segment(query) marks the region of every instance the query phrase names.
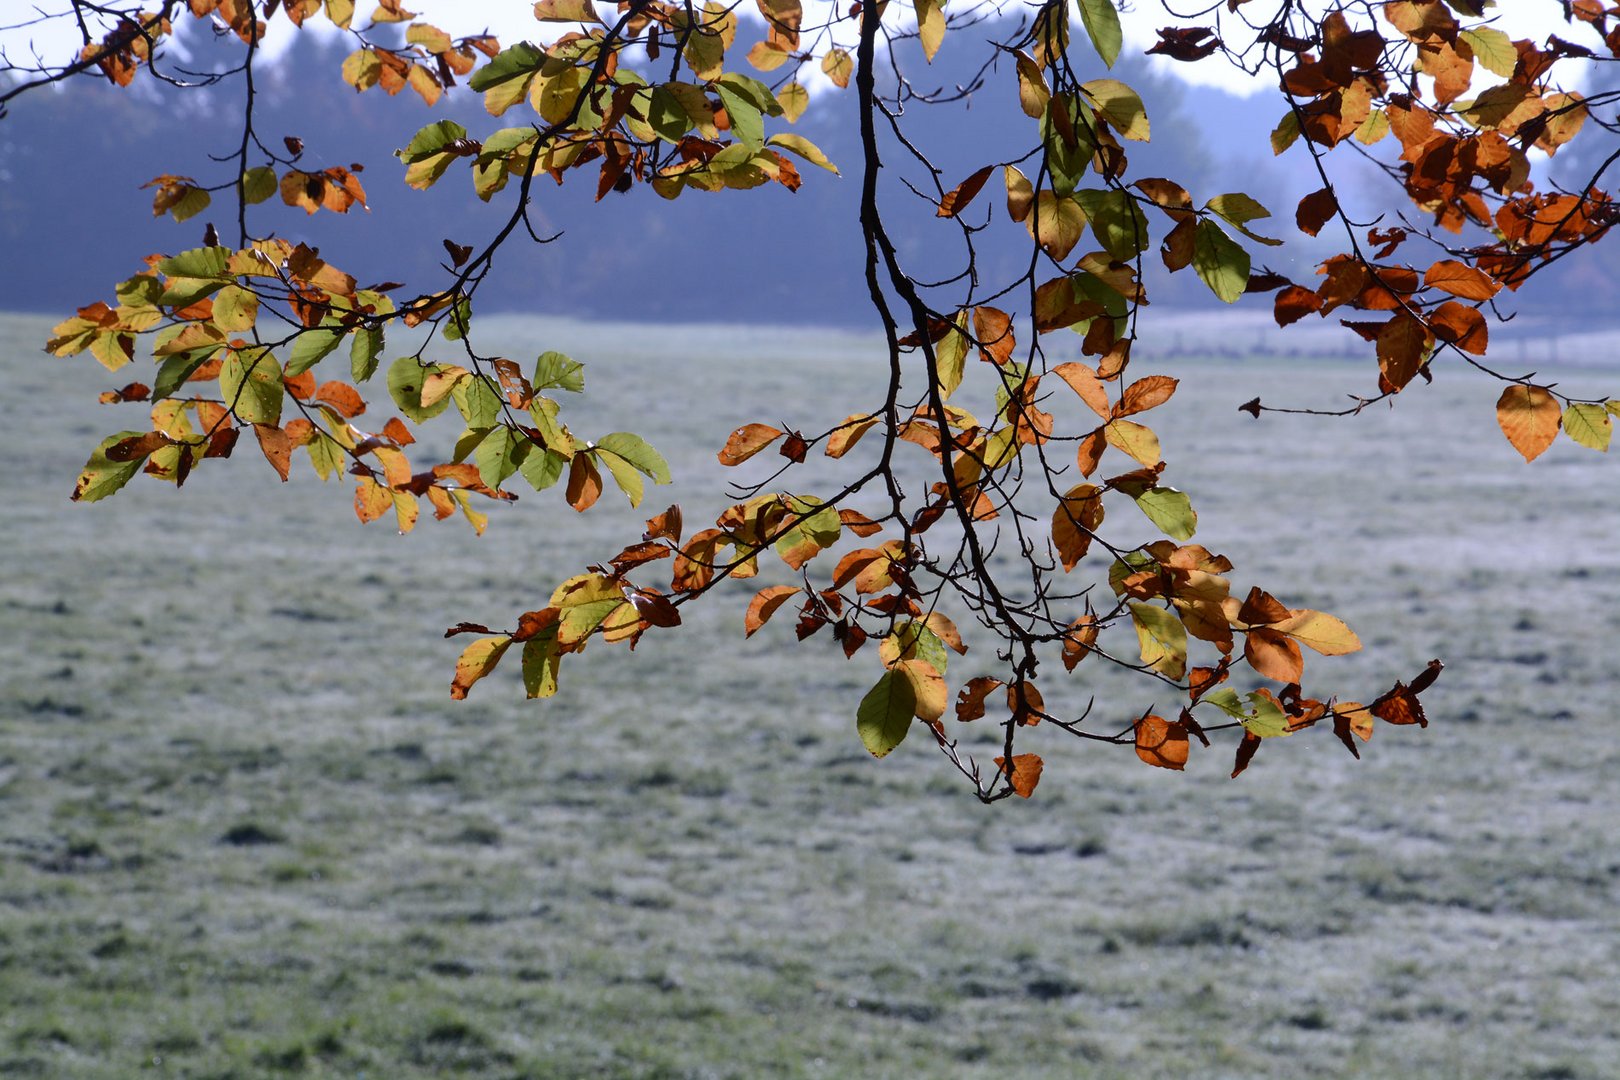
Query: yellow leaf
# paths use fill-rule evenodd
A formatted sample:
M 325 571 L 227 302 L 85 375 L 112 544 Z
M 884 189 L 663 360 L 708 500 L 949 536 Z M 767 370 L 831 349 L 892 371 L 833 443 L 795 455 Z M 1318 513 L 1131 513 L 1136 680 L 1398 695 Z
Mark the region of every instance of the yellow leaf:
M 1161 459 L 1161 447 L 1156 434 L 1148 427 L 1131 421 L 1115 419 L 1104 426 L 1104 436 L 1109 444 L 1125 453 L 1145 466 L 1151 467 L 1158 464 Z
M 1275 630 L 1288 635 L 1322 655 L 1342 655 L 1359 650 L 1362 646 L 1356 634 L 1341 620 L 1327 613 L 1306 609 L 1298 609 L 1290 612 L 1290 617 L 1270 626 Z
M 1078 202 L 1071 197 L 1060 197 L 1054 191 L 1042 190 L 1036 195 L 1030 216 L 1025 222 L 1028 231 L 1050 258 L 1060 262 L 1064 261 L 1081 238 L 1086 222 L 1086 217 Z
M 926 58 L 930 63 L 939 50 L 946 31 L 946 20 L 943 0 L 913 0 L 917 17 L 919 36 Z
M 1579 444 L 1606 453 L 1611 440 L 1613 423 L 1603 404 L 1589 403 L 1573 403 L 1565 410 L 1562 421 L 1563 429 L 1570 438 Z

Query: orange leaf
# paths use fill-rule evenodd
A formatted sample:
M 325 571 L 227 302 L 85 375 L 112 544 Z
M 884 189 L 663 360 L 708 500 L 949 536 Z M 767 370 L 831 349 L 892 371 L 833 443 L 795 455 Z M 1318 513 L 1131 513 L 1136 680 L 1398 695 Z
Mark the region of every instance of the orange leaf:
M 937 217 L 954 217 L 966 208 L 984 186 L 995 166 L 991 165 L 979 169 L 942 197 L 937 213 Z
M 864 414 L 853 414 L 828 435 L 825 450 L 826 456 L 837 459 L 847 453 L 878 420 L 877 416 Z
M 848 529 L 855 535 L 862 538 L 870 536 L 882 531 L 883 526 L 857 511 L 849 509 L 842 509 L 838 512 L 841 526 Z
M 1446 301 L 1429 313 L 1430 326 L 1438 338 L 1456 345 L 1461 350 L 1477 355 L 1484 355 L 1487 349 L 1488 329 L 1484 316 L 1475 308 L 1466 306 L 1455 301 Z
M 717 456 L 722 465 L 735 466 L 755 455 L 777 439 L 783 436 L 785 432 L 765 424 L 751 423 L 738 428 L 732 432 L 724 446 Z
M 1150 375 L 1136 381 L 1124 390 L 1120 402 L 1114 407 L 1113 414 L 1116 418 L 1144 412 L 1166 402 L 1176 390 L 1179 381 L 1174 378 L 1162 375 Z
M 984 715 L 986 698 L 994 689 L 1002 685 L 1001 680 L 987 676 L 980 676 L 972 679 L 963 687 L 958 696 L 956 708 L 956 717 L 959 722 L 970 722 Z
M 1561 411 L 1555 398 L 1543 387 L 1514 384 L 1506 388 L 1500 397 L 1497 406 L 1498 423 L 1510 443 L 1529 461 L 1543 453 L 1555 441 L 1561 420 Z
M 264 456 L 276 471 L 283 482 L 288 481 L 292 444 L 287 432 L 273 425 L 255 424 L 254 429 Z
M 999 366 L 1004 366 L 1010 361 L 1016 342 L 1012 327 L 1011 317 L 1005 312 L 992 307 L 978 306 L 973 309 L 973 324 L 974 334 L 980 344 L 986 358 Z
M 320 385 L 315 394 L 316 400 L 330 405 L 346 418 L 352 418 L 365 412 L 366 404 L 357 391 L 350 385 L 337 381 L 329 381 Z
M 368 523 L 379 518 L 394 506 L 392 494 L 369 476 L 361 476 L 358 481 L 355 494 L 355 507 L 358 518 L 364 523 Z
M 1251 667 L 1264 677 L 1285 683 L 1297 683 L 1302 675 L 1303 659 L 1299 645 L 1292 639 L 1281 633 L 1266 627 L 1257 627 L 1248 632 L 1244 653 Z
M 514 641 L 509 635 L 480 639 L 467 646 L 458 660 L 451 690 L 451 699 L 460 700 L 466 698 L 471 686 L 492 672 L 504 653 Z
M 1135 747 L 1137 756 L 1143 761 L 1152 766 L 1180 771 L 1184 768 L 1188 758 L 1189 744 L 1187 729 L 1183 723 L 1166 721 L 1154 714 L 1138 719 L 1135 726 Z
M 603 489 L 603 485 L 599 470 L 589 454 L 582 451 L 573 456 L 565 497 L 569 505 L 579 512 L 584 512 L 597 501 Z
M 750 637 L 767 622 L 778 609 L 792 597 L 800 592 L 799 586 L 781 585 L 764 588 L 757 593 L 751 602 L 745 614 L 745 637 Z
M 1323 188 L 1303 197 L 1296 210 L 1296 225 L 1304 232 L 1312 236 L 1316 236 L 1324 224 L 1332 218 L 1337 210 L 1337 201 L 1331 189 Z
M 1501 284 L 1479 269 L 1456 260 L 1441 260 L 1434 263 L 1427 271 L 1424 279 L 1427 286 L 1438 288 L 1464 299 L 1482 301 L 1492 299 L 1501 288 Z
M 1032 682 L 1025 681 L 1022 685 L 1023 704 L 1019 703 L 1019 684 L 1014 684 L 1007 686 L 1007 701 L 1009 710 L 1013 713 L 1013 719 L 1021 726 L 1032 726 L 1038 724 L 1044 711 L 1044 702 L 1042 694 Z
M 1315 292 L 1296 285 L 1291 285 L 1278 293 L 1274 302 L 1274 317 L 1279 327 L 1285 327 L 1321 309 L 1321 301 Z
M 1088 550 L 1095 531 L 1102 523 L 1104 516 L 1101 489 L 1091 484 L 1082 484 L 1073 488 L 1062 498 L 1054 512 L 1051 529 L 1052 539 L 1066 572 L 1072 570 Z
M 1013 756 L 1011 768 L 1005 773 L 1015 793 L 1026 799 L 1031 797 L 1040 779 L 1044 764 L 1042 758 L 1035 754 L 1021 754 Z M 999 769 L 1003 766 L 1005 759 L 998 755 L 994 761 Z
M 678 543 L 682 529 L 682 515 L 679 505 L 672 505 L 660 514 L 647 520 L 643 540 L 650 541 L 661 539 L 668 539 Z
M 1106 389 L 1093 371 L 1085 365 L 1077 362 L 1067 362 L 1056 367 L 1051 371 L 1068 384 L 1092 410 L 1105 420 L 1110 418 L 1112 406 Z
M 1077 619 L 1068 627 L 1064 639 L 1061 660 L 1066 670 L 1072 672 L 1078 664 L 1092 649 L 1097 639 L 1099 631 L 1099 624 L 1095 615 L 1089 614 Z
M 400 446 L 412 445 L 415 441 L 414 436 L 402 421 L 397 417 L 389 418 L 381 433 Z

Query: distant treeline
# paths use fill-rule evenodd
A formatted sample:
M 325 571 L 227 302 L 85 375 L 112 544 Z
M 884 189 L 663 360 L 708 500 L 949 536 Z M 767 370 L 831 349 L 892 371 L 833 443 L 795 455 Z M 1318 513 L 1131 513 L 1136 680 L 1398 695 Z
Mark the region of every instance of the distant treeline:
M 562 234 L 553 244 L 508 245 L 478 296 L 476 309 L 643 320 L 766 322 L 858 326 L 869 321 L 857 220 L 859 146 L 848 92 L 819 96 L 798 127 L 845 170 L 843 180 L 814 169 L 796 194 L 774 185 L 725 199 L 692 191 L 669 203 L 642 186 L 592 205 L 593 189 L 539 180 L 532 220 L 540 235 Z M 144 255 L 198 246 L 210 220 L 227 239 L 234 234 L 234 206 L 227 191 L 204 213 L 182 224 L 149 215 L 150 195 L 138 185 L 165 172 L 189 175 L 208 185 L 230 180 L 230 166 L 209 159 L 232 154 L 240 140 L 241 80 L 203 91 L 179 91 L 143 77 L 125 91 L 84 79 L 19 98 L 0 129 L 0 309 L 60 312 L 111 294 L 111 285 L 139 269 Z M 275 199 L 254 210 L 255 228 L 318 244 L 329 258 L 366 281 L 405 281 L 408 293 L 442 282 L 443 239 L 479 246 L 504 223 L 514 202 L 511 188 L 484 205 L 473 196 L 471 179 L 452 176 L 426 193 L 406 188 L 394 153 L 422 125 L 445 116 L 466 125 L 472 138 L 523 120 L 521 107 L 498 119 L 486 114 L 479 96 L 461 87 L 430 111 L 412 94 L 354 93 L 338 76 L 346 47 L 337 37 L 306 33 L 259 77 L 255 128 L 273 146 L 286 134 L 303 139 L 305 168 L 359 163 L 372 212 L 312 219 Z M 1273 209 L 1282 232 L 1311 179 L 1303 154 L 1273 159 L 1266 138 L 1279 103 L 1189 88 L 1129 56 L 1112 72 L 1144 93 L 1154 130 L 1151 144 L 1129 146 L 1133 176 L 1203 176 L 1199 200 L 1230 189 L 1248 191 Z M 987 85 L 959 103 L 907 109 L 906 127 L 951 186 L 985 161 L 1021 157 L 1035 133 L 1021 128 L 1011 71 L 990 71 Z M 951 277 L 964 256 L 959 230 L 931 213 L 888 174 L 884 193 L 904 245 L 903 256 L 919 277 Z M 1585 309 L 1612 308 L 1620 297 L 1614 245 L 1598 245 L 1589 258 L 1561 270 L 1564 287 L 1536 290 L 1541 297 L 1578 296 Z M 993 211 L 994 225 L 979 236 L 981 281 L 994 282 L 1028 255 L 1028 241 L 992 199 L 973 212 Z M 1197 307 L 1213 302 L 1196 278 L 1149 272 L 1150 294 L 1156 304 Z M 947 48 L 930 71 L 940 88 L 971 80 L 983 58 Z M 232 61 L 203 31 L 192 30 L 181 37 L 187 68 L 206 70 Z M 1288 262 L 1269 249 L 1255 256 L 1296 277 L 1309 275 L 1309 252 Z M 908 167 L 895 147 L 892 174 Z

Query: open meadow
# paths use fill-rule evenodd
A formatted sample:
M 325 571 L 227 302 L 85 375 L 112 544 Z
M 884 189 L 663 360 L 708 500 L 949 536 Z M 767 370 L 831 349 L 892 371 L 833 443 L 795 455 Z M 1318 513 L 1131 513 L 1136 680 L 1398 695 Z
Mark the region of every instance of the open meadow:
M 851 336 L 727 328 L 594 327 L 552 320 L 482 320 L 483 345 L 525 362 L 553 347 L 586 361 L 588 394 L 563 417 L 585 435 L 630 427 L 666 453 L 678 479 L 633 512 L 613 490 L 581 517 L 553 491 L 496 509 L 482 539 L 460 522 L 425 522 L 410 536 L 355 521 L 348 488 L 318 483 L 301 454 L 285 487 L 245 440 L 230 463 L 207 462 L 180 492 L 142 476 L 110 502 L 74 506 L 67 496 L 89 450 L 141 406 L 97 406 L 94 392 L 147 375 L 41 353 L 51 319 L 0 317 L 0 536 L 9 565 L 0 576 L 0 1077 L 538 1077 L 1620 1078 L 1620 462 L 1564 441 L 1527 467 L 1495 428 L 1495 386 L 1446 367 L 1436 383 L 1347 421 L 1239 414 L 1242 401 L 1324 405 L 1371 385 L 1370 360 L 1139 361 L 1184 381 L 1155 419 L 1172 471 L 1201 514 L 1198 541 L 1233 558 L 1235 591 L 1262 582 L 1287 602 L 1343 615 L 1368 645 L 1362 654 L 1307 663 L 1316 690 L 1364 699 L 1443 657 L 1426 730 L 1381 728 L 1356 763 L 1322 730 L 1268 743 L 1236 782 L 1227 740 L 1174 775 L 1043 727 L 1019 742 L 1048 762 L 1037 797 L 982 807 L 921 732 L 882 762 L 861 749 L 853 711 L 878 670 L 870 650 L 846 663 L 824 635 L 795 648 L 788 618 L 743 641 L 747 581 L 691 608 L 683 631 L 568 658 L 556 699 L 525 703 L 513 662 L 456 704 L 447 693 L 458 642 L 440 635 L 462 618 L 506 626 L 561 579 L 639 537 L 643 518 L 678 500 L 692 525 L 720 509 L 716 448 L 733 425 L 755 420 L 823 428 L 860 404 L 835 386 L 877 385 L 873 341 Z M 1147 687 L 1083 664 L 1073 678 L 1122 724 L 1152 701 Z M 1549 371 L 1571 392 L 1614 392 L 1620 368 Z M 987 723 L 963 739 L 982 760 L 995 755 Z M 952 662 L 952 685 L 979 671 L 973 652 Z

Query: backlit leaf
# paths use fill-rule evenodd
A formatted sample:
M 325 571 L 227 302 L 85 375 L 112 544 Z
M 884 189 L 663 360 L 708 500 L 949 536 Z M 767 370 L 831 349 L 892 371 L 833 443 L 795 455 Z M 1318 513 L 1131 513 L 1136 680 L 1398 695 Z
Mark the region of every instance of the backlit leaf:
M 752 457 L 786 434 L 781 430 L 761 423 L 750 423 L 734 430 L 717 456 L 722 465 L 735 466 Z
M 1250 255 L 1229 237 L 1217 224 L 1206 218 L 1199 221 L 1195 230 L 1193 254 L 1193 266 L 1198 275 L 1216 296 L 1225 303 L 1234 303 L 1245 293 L 1251 268 Z
M 1360 650 L 1361 644 L 1358 637 L 1343 621 L 1327 613 L 1307 609 L 1293 611 L 1287 619 L 1271 624 L 1271 628 L 1281 633 L 1286 634 L 1317 652 L 1326 655 L 1341 655 Z
M 1030 753 L 1014 755 L 1011 768 L 1003 770 L 1013 790 L 1019 796 L 1027 799 L 1032 796 L 1039 782 L 1044 766 L 1043 759 L 1038 755 Z M 1005 759 L 998 755 L 994 760 L 997 767 L 1002 769 Z
M 867 750 L 875 757 L 884 757 L 905 740 L 912 724 L 917 702 L 910 678 L 891 670 L 886 670 L 863 698 L 857 710 L 857 730 Z
M 281 368 L 269 351 L 262 348 L 228 350 L 220 374 L 221 392 L 227 407 L 245 423 L 279 425 L 284 394 Z
M 1173 612 L 1157 606 L 1133 601 L 1128 604 L 1139 641 L 1142 663 L 1172 679 L 1179 680 L 1185 675 L 1187 656 L 1187 637 L 1185 627 Z
M 802 593 L 798 586 L 780 585 L 765 588 L 759 591 L 752 600 L 745 614 L 745 637 L 750 637 L 768 621 L 777 609 L 793 597 Z
M 111 495 L 125 485 L 143 466 L 145 454 L 124 460 L 115 460 L 108 457 L 108 451 L 120 445 L 141 439 L 149 433 L 134 431 L 122 431 L 106 438 L 98 445 L 78 477 L 71 496 L 73 501 L 94 502 Z
M 1071 571 L 1086 554 L 1095 532 L 1104 520 L 1104 509 L 1101 489 L 1091 484 L 1081 484 L 1070 489 L 1059 502 L 1053 515 L 1051 530 L 1053 542 L 1065 571 Z
M 1145 515 L 1168 536 L 1184 543 L 1196 533 L 1197 515 L 1187 495 L 1173 487 L 1151 487 L 1134 496 L 1135 503 Z
M 1556 438 L 1562 414 L 1557 401 L 1544 387 L 1514 384 L 1507 387 L 1501 394 L 1496 409 L 1499 426 L 1512 445 L 1529 461 L 1538 456 L 1550 446 Z
M 1146 142 L 1150 137 L 1150 125 L 1142 100 L 1136 92 L 1123 82 L 1113 79 L 1098 79 L 1081 83 L 1081 89 L 1093 102 L 1097 110 L 1123 138 Z
M 1562 422 L 1564 431 L 1574 441 L 1595 450 L 1606 452 L 1612 436 L 1613 422 L 1604 405 L 1593 403 L 1571 403 L 1564 412 Z
M 476 640 L 465 648 L 458 660 L 451 688 L 451 699 L 461 700 L 467 697 L 472 685 L 491 673 L 512 643 L 512 638 L 507 635 Z
M 1137 756 L 1148 765 L 1179 771 L 1184 769 L 1189 754 L 1189 741 L 1185 724 L 1178 722 L 1169 722 L 1155 715 L 1147 715 L 1135 722 L 1135 748 Z
M 1079 0 L 1078 4 L 1083 24 L 1100 58 L 1111 68 L 1116 60 L 1123 43 L 1122 31 L 1114 0 Z
M 1447 259 L 1436 262 L 1426 271 L 1424 281 L 1427 286 L 1438 288 L 1463 299 L 1479 301 L 1490 300 L 1502 286 L 1488 275 L 1476 268 L 1456 260 Z

